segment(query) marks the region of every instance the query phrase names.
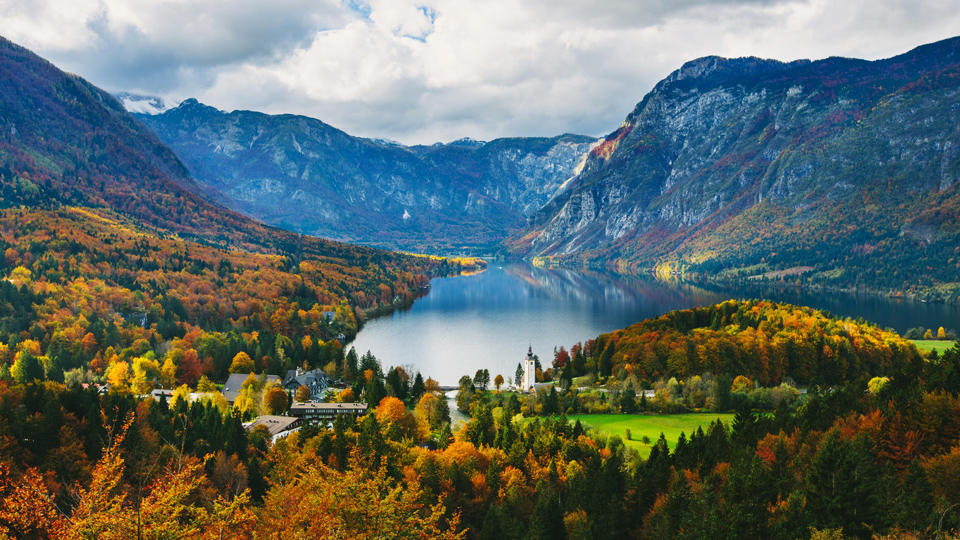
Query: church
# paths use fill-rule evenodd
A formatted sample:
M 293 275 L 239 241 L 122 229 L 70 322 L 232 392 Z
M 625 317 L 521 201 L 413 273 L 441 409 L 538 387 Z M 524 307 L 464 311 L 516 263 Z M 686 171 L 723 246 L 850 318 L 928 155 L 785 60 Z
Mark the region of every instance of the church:
M 528 392 L 535 393 L 540 388 L 553 386 L 553 383 L 538 383 L 536 377 L 536 369 L 537 359 L 533 354 L 531 345 L 526 356 L 522 362 L 523 372 L 523 376 L 521 380 L 517 381 L 517 387 L 522 392 Z

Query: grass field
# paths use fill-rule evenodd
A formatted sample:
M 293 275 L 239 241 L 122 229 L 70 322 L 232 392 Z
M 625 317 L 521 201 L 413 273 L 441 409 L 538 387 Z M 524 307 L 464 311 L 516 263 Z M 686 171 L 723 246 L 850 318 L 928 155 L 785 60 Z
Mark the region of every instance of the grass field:
M 621 437 L 626 445 L 637 450 L 641 456 L 646 457 L 662 432 L 665 436 L 672 450 L 681 432 L 685 433 L 688 439 L 699 425 L 705 431 L 714 420 L 719 419 L 729 425 L 733 419 L 734 414 L 704 414 L 651 415 L 623 415 L 619 414 L 599 415 L 574 415 L 568 417 L 571 422 L 579 419 L 582 425 L 593 427 L 597 431 Z M 625 440 L 625 429 L 631 429 L 631 440 Z M 642 439 L 646 435 L 650 440 L 650 445 L 643 444 Z
M 939 353 L 951 348 L 956 344 L 956 341 L 928 340 L 911 340 L 916 346 L 916 347 L 922 351 L 928 351 L 935 350 Z

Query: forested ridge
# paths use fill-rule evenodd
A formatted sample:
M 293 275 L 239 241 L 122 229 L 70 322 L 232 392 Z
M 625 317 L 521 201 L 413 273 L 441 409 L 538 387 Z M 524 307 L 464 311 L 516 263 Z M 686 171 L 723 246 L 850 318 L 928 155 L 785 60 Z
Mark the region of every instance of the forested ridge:
M 906 362 L 919 355 L 915 346 L 895 333 L 883 330 L 862 320 L 840 319 L 812 308 L 762 301 L 728 301 L 714 306 L 674 311 L 601 336 L 587 345 L 584 356 L 602 376 L 619 375 L 622 370 L 649 381 L 673 377 L 681 378 L 706 372 L 748 376 L 766 386 L 779 384 L 787 377 L 804 384 L 815 381 L 820 384 L 833 384 L 886 375 L 894 365 Z M 574 363 L 574 377 L 589 368 L 584 364 L 579 368 Z

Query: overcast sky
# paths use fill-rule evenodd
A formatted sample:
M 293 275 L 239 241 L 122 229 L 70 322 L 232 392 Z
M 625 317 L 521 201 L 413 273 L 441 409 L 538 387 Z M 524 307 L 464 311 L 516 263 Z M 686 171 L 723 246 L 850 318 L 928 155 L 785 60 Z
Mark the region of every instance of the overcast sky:
M 612 131 L 656 83 L 686 61 L 706 55 L 755 56 L 785 60 L 842 56 L 874 59 L 890 57 L 926 43 L 960 35 L 960 10 L 955 0 L 368 0 L 0 0 L 0 34 L 106 89 L 161 96 L 170 104 L 192 97 L 223 110 L 243 109 L 314 116 L 354 135 L 393 139 L 407 144 L 448 142 L 465 136 L 483 140 L 506 136 L 549 136 L 570 132 L 601 136 Z

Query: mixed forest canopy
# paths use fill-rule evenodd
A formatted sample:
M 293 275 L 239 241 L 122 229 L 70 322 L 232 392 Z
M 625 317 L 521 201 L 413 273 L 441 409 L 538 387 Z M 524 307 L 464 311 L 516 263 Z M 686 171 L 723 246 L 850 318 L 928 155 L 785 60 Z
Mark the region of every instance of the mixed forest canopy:
M 658 440 L 646 460 L 627 448 L 618 437 L 595 434 L 562 414 L 528 420 L 498 389 L 477 388 L 487 399 L 472 399 L 469 422 L 451 429 L 436 382 L 410 381 L 396 368 L 384 376 L 374 356 L 347 354 L 351 372 L 362 373 L 355 388 L 376 408 L 363 418 L 340 416 L 331 425 L 307 424 L 296 433 L 274 440 L 265 429 L 244 430 L 239 409 L 221 409 L 214 400 L 175 399 L 168 403 L 114 390 L 104 395 L 76 384 L 0 381 L 0 528 L 8 535 L 39 538 L 89 537 L 262 538 L 410 537 L 491 539 L 740 538 L 798 539 L 903 538 L 955 538 L 960 518 L 948 510 L 960 501 L 956 480 L 960 464 L 960 345 L 940 355 L 908 355 L 892 359 L 881 384 L 863 377 L 820 386 L 770 415 L 741 409 L 730 424 L 714 422 L 672 441 Z M 752 328 L 728 325 L 731 336 L 750 335 Z M 759 311 L 789 313 L 780 306 L 767 306 Z M 38 432 L 59 434 L 57 438 L 33 436 Z M 723 303 L 707 311 L 724 314 Z M 749 313 L 756 303 L 741 303 Z M 863 325 L 849 321 L 848 331 Z
M 804 384 L 811 382 L 832 385 L 860 379 L 885 376 L 894 365 L 919 357 L 916 347 L 895 333 L 883 330 L 862 320 L 838 319 L 827 313 L 809 308 L 762 301 L 729 301 L 708 307 L 674 311 L 601 336 L 586 344 L 583 355 L 571 363 L 574 377 L 594 369 L 601 376 L 636 374 L 638 378 L 650 381 L 673 377 L 683 378 L 704 373 L 742 375 L 758 381 L 765 386 L 778 385 L 787 377 Z

